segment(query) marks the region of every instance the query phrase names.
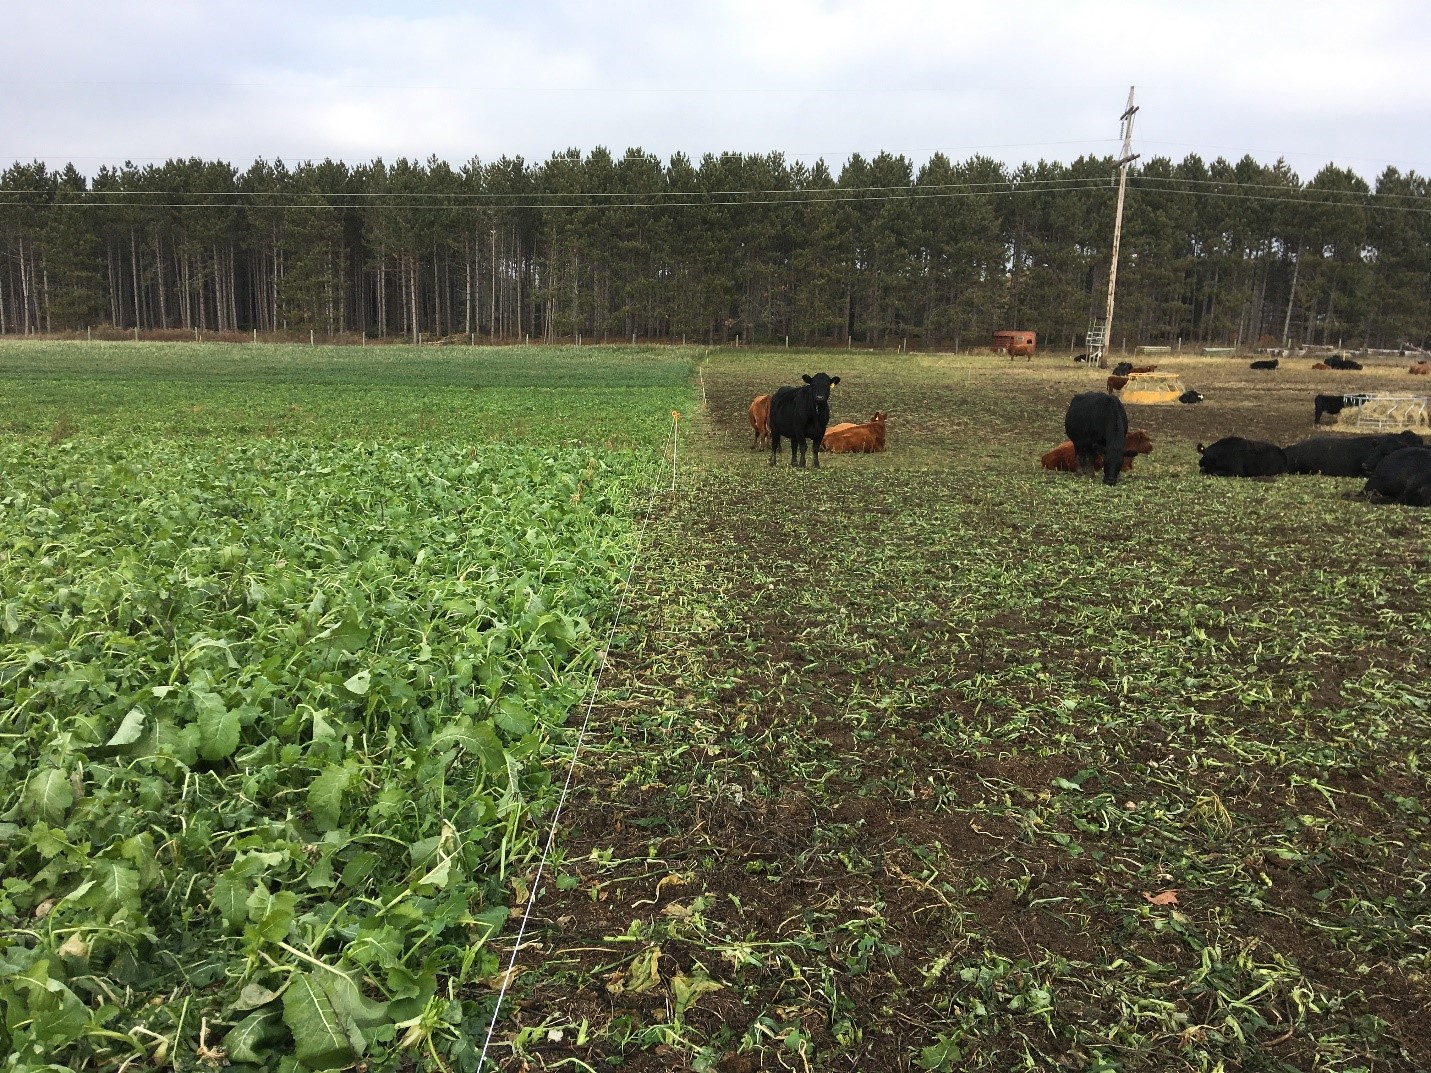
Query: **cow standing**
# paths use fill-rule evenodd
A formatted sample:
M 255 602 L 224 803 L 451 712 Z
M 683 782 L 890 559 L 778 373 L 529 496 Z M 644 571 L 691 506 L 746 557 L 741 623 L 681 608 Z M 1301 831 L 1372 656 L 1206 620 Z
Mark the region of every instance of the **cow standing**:
M 812 468 L 819 468 L 818 457 L 829 420 L 829 396 L 831 387 L 841 382 L 839 376 L 831 377 L 822 372 L 814 375 L 803 374 L 804 387 L 782 387 L 775 392 L 771 400 L 769 419 L 771 454 L 770 466 L 776 464 L 782 436 L 791 442 L 791 465 L 804 467 L 807 453 L 806 440 L 814 446 Z
M 753 434 L 752 451 L 768 443 L 770 438 L 769 425 L 769 418 L 771 395 L 767 394 L 755 396 L 748 409 L 748 418 Z
M 1098 392 L 1087 392 L 1073 397 L 1065 417 L 1065 433 L 1074 446 L 1079 473 L 1089 474 L 1095 470 L 1097 455 L 1103 454 L 1104 484 L 1116 486 L 1123 464 L 1128 427 L 1127 414 L 1122 402 L 1115 396 Z

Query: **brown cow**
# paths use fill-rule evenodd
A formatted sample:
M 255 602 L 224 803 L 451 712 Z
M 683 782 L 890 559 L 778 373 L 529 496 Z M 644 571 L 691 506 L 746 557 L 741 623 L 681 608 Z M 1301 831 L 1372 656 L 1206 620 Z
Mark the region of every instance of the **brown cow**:
M 1157 365 L 1145 365 L 1143 366 L 1136 366 L 1131 369 L 1131 374 L 1144 374 L 1156 372 Z
M 1128 382 L 1128 376 L 1113 375 L 1107 378 L 1107 389 L 1109 393 L 1114 393 L 1120 391 Z
M 1311 367 L 1314 370 L 1323 371 L 1331 369 L 1326 363 L 1318 362 Z
M 852 422 L 842 422 L 828 427 L 826 431 L 827 438 L 831 433 L 842 432 L 849 429 L 859 427 L 858 423 Z M 884 419 L 884 415 L 878 412 L 872 416 L 869 423 Z
M 886 442 L 886 425 L 887 415 L 883 412 L 877 412 L 868 423 L 861 425 L 853 425 L 827 430 L 823 442 L 823 449 L 835 453 L 874 453 L 884 450 Z
M 748 415 L 749 422 L 753 432 L 752 450 L 769 445 L 770 440 L 769 419 L 771 400 L 772 396 L 768 394 L 763 394 L 755 397 L 749 406 Z
M 1045 469 L 1061 472 L 1078 472 L 1074 446 L 1071 441 L 1066 441 L 1041 457 L 1041 463 Z M 1134 455 L 1150 453 L 1154 448 L 1147 430 L 1135 429 L 1128 432 L 1125 442 L 1125 454 L 1121 468 L 1122 473 L 1133 470 Z M 1093 469 L 1089 473 L 1094 474 L 1102 470 L 1102 455 L 1097 455 Z
M 1424 360 L 1421 360 L 1409 367 L 1409 373 L 1413 375 L 1426 375 L 1431 374 L 1431 364 Z

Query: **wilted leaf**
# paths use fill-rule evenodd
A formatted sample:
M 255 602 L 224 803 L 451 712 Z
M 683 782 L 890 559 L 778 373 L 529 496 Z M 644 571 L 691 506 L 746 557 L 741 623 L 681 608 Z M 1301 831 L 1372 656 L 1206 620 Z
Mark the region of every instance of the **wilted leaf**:
M 1178 898 L 1176 892 L 1172 890 L 1168 890 L 1155 895 L 1150 894 L 1147 892 L 1143 892 L 1144 898 L 1152 905 L 1161 907 L 1163 906 L 1178 905 Z
M 671 985 L 672 994 L 675 1000 L 675 1014 L 678 1018 L 683 1015 L 689 1006 L 697 1000 L 701 994 L 720 990 L 723 985 L 711 979 L 704 972 L 698 971 L 692 977 L 679 974 L 672 978 Z

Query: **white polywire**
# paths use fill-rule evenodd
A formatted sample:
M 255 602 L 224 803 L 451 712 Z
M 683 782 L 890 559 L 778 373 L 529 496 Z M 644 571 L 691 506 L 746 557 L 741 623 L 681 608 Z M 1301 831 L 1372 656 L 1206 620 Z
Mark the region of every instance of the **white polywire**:
M 522 946 L 527 924 L 532 915 L 546 866 L 554 845 L 557 829 L 571 786 L 576 764 L 582 748 L 616 631 L 625 608 L 633 576 L 645 547 L 645 535 L 660 484 L 659 473 L 653 482 L 647 508 L 638 535 L 637 545 L 593 680 L 585 711 L 562 788 L 528 897 L 506 970 L 503 974 L 496 1001 L 480 1053 L 478 1071 L 484 1069 L 495 1028 L 506 993 L 515 974 L 517 958 Z M 675 424 L 673 420 L 673 444 L 672 465 L 674 489 L 675 447 Z

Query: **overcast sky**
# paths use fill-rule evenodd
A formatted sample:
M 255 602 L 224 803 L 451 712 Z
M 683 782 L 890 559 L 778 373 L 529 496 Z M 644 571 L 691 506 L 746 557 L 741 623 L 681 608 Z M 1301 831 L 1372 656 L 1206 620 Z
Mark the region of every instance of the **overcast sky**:
M 1174 157 L 1285 159 L 1305 180 L 1330 161 L 1372 180 L 1388 165 L 1431 174 L 1431 4 L 1424 0 L 1146 0 L 979 0 L 515 0 L 505 3 L 248 0 L 240 4 L 177 0 L 2 0 L 5 66 L 0 69 L 0 166 L 36 159 L 93 174 L 101 165 L 195 156 L 228 161 L 243 170 L 255 160 L 443 158 L 453 163 L 517 155 L 536 162 L 567 148 L 641 148 L 656 155 L 781 151 L 790 159 L 824 159 L 836 170 L 852 153 L 900 152 L 921 162 L 937 149 L 959 161 L 980 152 L 1012 163 L 1117 152 L 1118 120 L 1131 84 L 1138 88 L 1134 151 Z

